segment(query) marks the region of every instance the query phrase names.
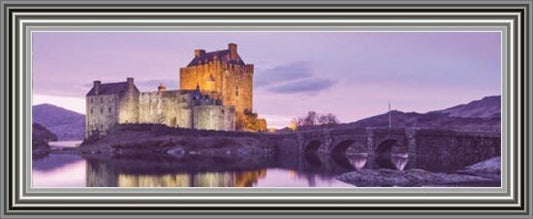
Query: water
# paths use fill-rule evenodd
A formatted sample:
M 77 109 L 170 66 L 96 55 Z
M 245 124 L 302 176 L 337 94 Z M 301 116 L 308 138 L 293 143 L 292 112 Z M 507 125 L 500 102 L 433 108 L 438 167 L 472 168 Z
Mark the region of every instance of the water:
M 403 153 L 388 159 L 375 158 L 361 154 L 357 155 L 327 157 L 310 154 L 303 156 L 279 156 L 275 158 L 242 160 L 229 160 L 221 158 L 189 158 L 178 160 L 165 157 L 141 157 L 137 158 L 125 157 L 104 158 L 100 157 L 82 157 L 78 155 L 52 153 L 42 157 L 34 157 L 32 161 L 32 187 L 353 187 L 353 185 L 336 180 L 335 176 L 358 169 L 370 169 L 385 168 L 401 170 L 413 168 L 419 168 L 437 172 L 448 172 L 460 168 L 460 164 L 451 164 L 443 162 L 427 162 L 422 159 L 410 159 Z M 63 147 L 74 147 L 80 143 L 76 141 L 70 142 L 55 142 L 50 145 L 56 149 Z
M 33 187 L 193 187 L 305 187 L 351 187 L 351 185 L 344 183 L 333 178 L 311 173 L 300 173 L 296 170 L 277 168 L 269 168 L 248 170 L 230 171 L 203 171 L 193 172 L 164 170 L 159 167 L 155 167 L 153 173 L 148 173 L 142 170 L 138 172 L 132 171 L 125 168 L 121 168 L 105 162 L 91 159 L 84 159 L 78 155 L 64 154 L 50 154 L 45 157 L 33 160 L 32 183 Z

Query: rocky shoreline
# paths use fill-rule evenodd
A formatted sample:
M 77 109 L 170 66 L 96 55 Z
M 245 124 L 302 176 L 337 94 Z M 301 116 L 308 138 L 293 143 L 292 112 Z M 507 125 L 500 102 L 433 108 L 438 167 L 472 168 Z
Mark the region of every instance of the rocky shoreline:
M 130 157 L 149 155 L 158 155 L 179 158 L 184 158 L 190 156 L 217 157 L 257 157 L 274 156 L 276 149 L 276 145 L 272 139 L 256 133 L 242 133 L 214 131 L 203 131 L 171 128 L 160 125 L 150 125 L 121 125 L 114 128 L 110 134 L 104 138 L 88 140 L 84 141 L 80 147 L 75 149 L 81 154 Z
M 463 170 L 461 170 L 451 173 L 435 173 L 420 169 L 399 170 L 383 169 L 378 169 L 374 170 L 370 169 L 362 169 L 340 175 L 336 177 L 339 180 L 359 187 L 378 186 L 386 187 L 397 186 L 403 187 L 422 186 L 445 186 L 479 184 L 485 184 L 499 186 L 500 182 L 500 157 L 495 157 L 467 167 Z
M 33 123 L 32 126 L 32 155 L 37 156 L 37 157 L 44 156 L 52 150 L 48 144 L 49 141 L 56 141 L 58 137 L 43 126 L 37 123 Z

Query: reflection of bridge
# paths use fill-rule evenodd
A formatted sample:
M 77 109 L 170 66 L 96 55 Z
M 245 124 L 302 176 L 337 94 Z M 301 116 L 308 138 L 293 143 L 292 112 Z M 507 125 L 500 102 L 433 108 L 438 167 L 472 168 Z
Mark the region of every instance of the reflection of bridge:
M 390 156 L 391 153 L 406 153 L 411 159 L 420 156 L 430 156 L 434 162 L 455 160 L 466 164 L 466 165 L 496 156 L 500 155 L 500 133 L 473 132 L 471 131 L 458 131 L 427 129 L 405 128 L 343 128 L 339 129 L 328 129 L 306 130 L 297 132 L 298 140 L 298 151 L 300 154 L 309 153 L 331 154 L 362 153 L 372 154 L 376 156 Z

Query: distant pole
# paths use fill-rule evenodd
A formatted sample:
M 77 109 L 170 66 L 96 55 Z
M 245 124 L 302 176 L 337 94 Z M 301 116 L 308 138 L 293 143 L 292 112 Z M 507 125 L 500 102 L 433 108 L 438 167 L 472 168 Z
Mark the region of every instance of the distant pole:
M 392 123 L 391 108 L 391 104 L 390 100 L 388 104 L 389 116 L 389 129 L 392 129 Z

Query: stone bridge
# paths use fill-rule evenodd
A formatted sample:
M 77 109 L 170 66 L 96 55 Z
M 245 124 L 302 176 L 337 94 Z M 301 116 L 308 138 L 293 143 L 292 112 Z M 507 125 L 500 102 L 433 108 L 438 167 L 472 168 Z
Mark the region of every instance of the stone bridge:
M 500 133 L 475 132 L 471 131 L 458 131 L 431 129 L 410 128 L 335 128 L 331 129 L 305 130 L 296 132 L 298 145 L 298 152 L 301 154 L 310 153 L 327 154 L 332 155 L 339 154 L 362 153 L 373 155 L 377 157 L 382 156 L 388 157 L 392 154 L 400 154 L 403 156 L 408 156 L 411 161 L 414 157 L 427 156 L 432 157 L 432 161 L 444 161 L 457 160 L 466 161 L 465 164 L 473 163 L 496 156 L 500 155 L 501 147 Z

